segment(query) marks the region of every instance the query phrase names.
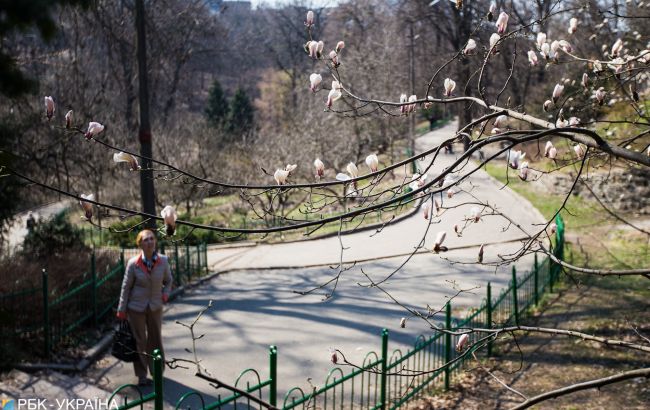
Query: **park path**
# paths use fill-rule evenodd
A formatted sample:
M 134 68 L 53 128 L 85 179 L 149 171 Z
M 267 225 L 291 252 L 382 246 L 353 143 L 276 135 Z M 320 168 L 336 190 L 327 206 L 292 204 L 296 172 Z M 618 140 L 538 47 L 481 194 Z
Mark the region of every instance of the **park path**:
M 268 377 L 268 345 L 278 346 L 278 397 L 281 404 L 285 393 L 296 385 L 309 392 L 313 386 L 322 386 L 331 367 L 329 348 L 339 348 L 351 362 L 360 363 L 369 351 L 379 351 L 381 329 L 389 330 L 389 352 L 399 349 L 405 352 L 421 334 L 430 335 L 431 331 L 423 321 L 409 317 L 403 308 L 391 300 L 377 288 L 360 286 L 368 283 L 365 273 L 377 281 L 385 278 L 402 264 L 424 233 L 426 222 L 419 211 L 374 235 L 372 230 L 343 236 L 345 262 L 364 260 L 341 275 L 333 297 L 325 299 L 323 294 L 332 290 L 332 284 L 304 296 L 298 293 L 317 288 L 335 277 L 336 272 L 327 265 L 339 263 L 340 247 L 338 237 L 271 245 L 241 246 L 211 249 L 208 256 L 212 271 L 222 271 L 220 275 L 186 292 L 165 307 L 163 329 L 166 358 L 192 358 L 187 349 L 192 345 L 189 331 L 177 322 L 190 323 L 212 300 L 212 308 L 204 314 L 196 326 L 195 333 L 204 335 L 197 343 L 197 352 L 202 364 L 221 380 L 232 383 L 243 369 L 255 367 L 263 378 Z M 507 285 L 511 277 L 511 266 L 490 267 L 475 264 L 478 246 L 485 242 L 485 261 L 495 261 L 502 255 L 514 252 L 521 246 L 522 233 L 497 217 L 486 217 L 476 224 L 471 224 L 460 239 L 453 232 L 453 225 L 462 221 L 469 212 L 468 205 L 449 210 L 433 227 L 426 243 L 429 249 L 437 232 L 443 229 L 448 232 L 446 243 L 451 249 L 441 256 L 426 252 L 416 255 L 381 287 L 404 306 L 426 312 L 428 308 L 439 309 L 461 289 L 468 290 L 452 300 L 453 307 L 477 307 L 485 296 L 487 282 L 491 282 L 494 296 Z M 530 232 L 544 219 L 529 203 L 496 182 L 480 170 L 463 187 L 523 224 L 522 229 Z M 190 390 L 201 392 L 209 400 L 216 397 L 216 390 L 194 376 L 195 369 L 168 369 L 165 374 L 165 402 L 171 409 L 177 399 Z M 107 356 L 87 376 L 108 391 L 134 379 L 132 367 Z M 454 133 L 455 125 L 451 124 L 418 138 L 418 150 L 433 146 Z M 533 257 L 529 255 L 516 262 L 519 273 L 530 269 Z M 444 205 L 458 205 L 471 198 L 462 192 L 450 200 L 445 199 Z M 454 155 L 443 155 L 433 172 L 438 172 L 453 161 Z M 406 328 L 399 327 L 401 317 L 408 317 Z M 436 316 L 433 320 L 439 322 L 443 317 Z
M 327 238 L 276 244 L 257 244 L 244 246 L 210 247 L 208 251 L 208 264 L 211 271 L 217 271 L 321 266 L 337 264 L 341 258 L 339 237 L 331 236 Z M 386 227 L 379 233 L 369 230 L 342 235 L 342 242 L 346 249 L 343 256 L 344 262 L 365 261 L 408 254 L 412 251 L 426 230 L 427 224 L 420 211 Z M 463 205 L 445 212 L 440 222 L 431 227 L 427 235 L 426 248 L 430 248 L 438 231 L 445 230 L 448 234 L 445 244 L 451 248 L 470 247 L 516 240 L 525 236 L 524 232 L 513 226 L 509 226 L 503 218 L 494 216 L 484 218 L 480 223 L 470 225 L 461 238 L 454 234 L 454 224 L 463 225 L 463 220 L 468 216 L 473 205 Z M 544 221 L 543 217 L 530 203 L 496 181 L 482 169 L 470 177 L 469 181 L 461 184 L 462 188 L 505 213 L 514 220 L 522 223 L 521 228 L 528 233 L 535 232 L 535 225 Z M 421 152 L 438 145 L 455 133 L 457 125 L 454 121 L 417 139 L 416 151 Z M 452 164 L 460 154 L 441 154 L 428 174 L 433 177 Z M 462 192 L 449 199 L 443 198 L 443 206 L 456 206 L 473 200 L 467 192 Z M 424 167 L 427 161 L 421 161 L 419 167 Z M 473 167 L 471 162 L 467 168 Z

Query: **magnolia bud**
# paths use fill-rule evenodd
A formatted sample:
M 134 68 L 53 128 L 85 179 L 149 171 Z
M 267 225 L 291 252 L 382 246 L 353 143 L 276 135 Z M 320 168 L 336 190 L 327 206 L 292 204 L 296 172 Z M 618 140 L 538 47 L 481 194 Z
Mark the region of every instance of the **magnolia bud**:
M 46 110 L 46 116 L 49 122 L 53 116 L 55 111 L 55 104 L 53 98 L 50 96 L 45 96 L 44 99 Z
M 66 113 L 65 117 L 66 123 L 66 129 L 70 129 L 72 127 L 73 117 L 73 112 L 74 111 L 70 110 Z
M 462 352 L 464 349 L 469 340 L 469 336 L 466 332 L 465 334 L 461 335 L 456 345 L 456 348 L 457 352 Z
M 497 30 L 498 34 L 504 34 L 507 28 L 508 18 L 509 20 L 509 16 L 506 12 L 501 12 L 496 22 Z
M 448 97 L 451 96 L 456 86 L 456 85 L 455 81 L 449 78 L 444 79 L 444 88 L 445 90 L 444 95 Z
M 88 129 L 85 135 L 85 138 L 89 140 L 103 131 L 105 127 L 101 124 L 97 122 L 90 122 L 89 125 Z

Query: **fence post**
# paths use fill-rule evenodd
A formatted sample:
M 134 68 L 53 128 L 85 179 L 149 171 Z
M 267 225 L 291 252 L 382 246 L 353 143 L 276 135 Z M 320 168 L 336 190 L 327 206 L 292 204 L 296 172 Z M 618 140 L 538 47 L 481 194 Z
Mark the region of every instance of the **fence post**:
M 175 269 L 175 273 L 174 271 L 176 282 L 176 286 L 179 287 L 181 286 L 180 272 L 179 259 L 179 253 L 178 244 L 176 241 L 174 244 L 174 249 L 175 255 L 174 253 Z
M 48 275 L 46 269 L 42 269 L 42 279 L 43 301 L 43 309 L 44 343 L 45 358 L 49 358 L 50 348 L 50 334 L 49 311 L 49 298 Z
M 487 299 L 486 303 L 487 311 L 487 321 L 486 325 L 487 329 L 492 327 L 492 305 L 491 288 L 491 284 L 492 283 L 488 282 L 487 287 Z M 487 345 L 487 353 L 488 357 L 492 355 L 492 341 L 489 341 Z
M 538 277 L 539 275 L 538 273 L 539 267 L 538 262 L 538 258 L 537 253 L 535 253 L 534 258 L 534 300 L 535 306 L 538 306 L 539 302 Z
M 201 267 L 201 255 L 200 244 L 198 244 L 197 243 L 196 248 L 197 261 L 195 269 L 198 273 L 200 278 L 201 274 L 201 271 L 200 273 Z
M 450 379 L 451 375 L 450 366 L 449 362 L 451 361 L 451 334 L 447 332 L 445 335 L 445 390 L 450 390 Z M 451 303 L 447 301 L 446 308 L 446 312 L 445 325 L 447 330 L 450 331 L 451 329 Z
M 189 244 L 185 243 L 185 266 L 186 270 L 185 272 L 189 283 L 191 280 L 190 259 L 190 257 Z
M 381 362 L 382 360 L 381 368 L 382 370 L 380 380 L 380 393 L 381 409 L 386 409 L 387 375 L 388 347 L 388 330 L 384 328 L 382 331 L 382 341 Z
M 208 265 L 207 258 L 208 252 L 207 247 L 207 243 L 205 243 L 203 244 L 204 256 L 204 267 L 207 274 L 208 272 Z
M 162 373 L 163 369 L 163 361 L 161 353 L 159 349 L 155 349 L 153 352 L 153 362 L 154 394 L 155 392 L 154 401 L 154 410 L 163 410 L 163 377 Z
M 549 261 L 549 270 L 548 274 L 549 278 L 549 292 L 552 293 L 553 293 L 553 261 L 551 257 L 550 256 L 548 257 Z
M 93 250 L 91 256 L 91 277 L 92 285 L 91 294 L 92 311 L 93 323 L 93 327 L 97 328 L 98 324 L 97 305 L 97 289 L 96 285 L 97 281 L 96 266 L 96 260 L 95 249 L 93 246 Z
M 514 314 L 515 322 L 516 326 L 519 326 L 519 317 L 518 304 L 517 289 L 517 285 L 516 268 L 513 264 L 512 271 L 512 280 L 513 292 Z
M 277 347 L 273 345 L 270 348 L 270 382 L 269 403 L 273 406 L 277 406 Z

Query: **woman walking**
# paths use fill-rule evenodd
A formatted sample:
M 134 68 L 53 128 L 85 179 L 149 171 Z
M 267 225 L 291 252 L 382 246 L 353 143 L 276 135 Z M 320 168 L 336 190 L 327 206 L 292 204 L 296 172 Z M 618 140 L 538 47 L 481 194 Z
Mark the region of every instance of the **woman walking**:
M 151 356 L 154 350 L 158 349 L 163 352 L 161 332 L 162 316 L 162 305 L 168 301 L 171 288 L 172 278 L 169 262 L 165 255 L 159 255 L 156 250 L 156 238 L 153 231 L 146 229 L 138 233 L 136 243 L 141 250 L 141 254 L 128 260 L 122 285 L 117 314 L 117 318 L 121 320 L 128 320 L 136 342 L 139 359 L 133 362 L 135 374 L 138 378 L 138 385 L 151 385 L 151 380 L 147 378 L 147 367 L 153 376 L 153 370 Z

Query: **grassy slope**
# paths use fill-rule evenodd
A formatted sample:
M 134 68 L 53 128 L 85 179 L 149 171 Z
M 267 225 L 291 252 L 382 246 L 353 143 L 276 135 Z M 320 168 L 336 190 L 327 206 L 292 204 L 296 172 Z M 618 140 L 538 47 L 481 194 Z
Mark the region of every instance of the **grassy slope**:
M 494 374 L 516 389 L 529 396 L 576 383 L 650 365 L 650 355 L 626 349 L 602 347 L 598 344 L 567 337 L 535 334 L 519 335 L 516 345 L 510 336 L 505 336 L 499 344 L 500 355 L 487 363 Z M 578 330 L 586 333 L 649 344 L 634 332 L 635 327 L 644 337 L 650 337 L 650 280 L 643 277 L 600 277 L 568 272 L 563 283 L 554 294 L 547 295 L 536 316 L 528 323 L 534 325 Z M 650 266 L 649 240 L 646 235 L 621 226 L 591 201 L 571 196 L 568 203 L 569 211 L 562 212 L 574 242 L 571 246 L 571 255 L 576 265 L 617 269 Z M 522 400 L 506 390 L 482 370 L 474 368 L 469 370 L 455 385 L 451 392 L 428 398 L 419 403 L 419 408 L 454 408 L 471 409 L 508 408 Z M 534 408 L 565 409 L 599 409 L 604 408 L 643 409 L 650 401 L 650 384 L 647 380 L 637 379 L 596 390 L 589 390 L 546 402 Z M 519 180 L 510 172 L 509 186 L 530 201 L 547 217 L 551 217 L 561 204 L 563 198 L 550 195 Z M 504 163 L 488 164 L 487 171 L 502 182 L 506 182 Z

